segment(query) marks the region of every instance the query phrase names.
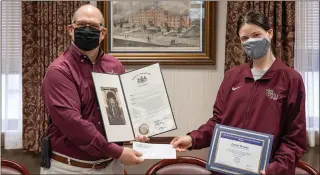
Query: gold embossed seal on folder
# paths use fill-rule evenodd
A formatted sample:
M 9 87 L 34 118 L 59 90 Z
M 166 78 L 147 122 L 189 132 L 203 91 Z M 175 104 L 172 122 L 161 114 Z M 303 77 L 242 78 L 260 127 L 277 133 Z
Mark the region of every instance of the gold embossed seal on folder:
M 149 130 L 149 129 L 148 125 L 144 124 L 142 124 L 139 128 L 139 132 L 144 135 L 148 134 Z

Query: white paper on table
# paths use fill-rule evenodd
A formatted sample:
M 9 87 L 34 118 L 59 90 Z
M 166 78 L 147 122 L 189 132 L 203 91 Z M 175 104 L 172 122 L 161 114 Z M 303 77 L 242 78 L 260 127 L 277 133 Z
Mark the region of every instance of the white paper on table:
M 138 142 L 133 142 L 133 149 L 138 152 L 142 153 L 142 157 L 145 159 L 176 159 L 176 151 L 172 146 L 171 144 L 153 144 Z

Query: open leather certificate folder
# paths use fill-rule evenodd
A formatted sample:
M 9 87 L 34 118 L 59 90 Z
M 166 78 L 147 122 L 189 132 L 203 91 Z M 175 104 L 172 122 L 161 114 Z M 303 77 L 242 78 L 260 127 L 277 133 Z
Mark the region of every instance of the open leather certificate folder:
M 92 73 L 95 88 L 104 126 L 105 133 L 108 141 L 111 142 L 117 142 L 130 141 L 134 140 L 136 136 L 141 135 L 152 136 L 156 135 L 177 129 L 176 123 L 174 117 L 163 78 L 160 65 L 157 63 L 146 67 L 128 72 L 120 75 L 104 73 Z

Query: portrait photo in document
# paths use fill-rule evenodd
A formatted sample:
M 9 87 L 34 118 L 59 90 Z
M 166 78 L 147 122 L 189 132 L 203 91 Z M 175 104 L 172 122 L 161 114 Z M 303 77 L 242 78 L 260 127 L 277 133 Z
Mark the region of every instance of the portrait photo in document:
M 126 125 L 126 121 L 124 115 L 122 104 L 119 97 L 118 90 L 117 88 L 111 87 L 101 87 L 101 89 L 104 99 L 104 108 L 106 111 L 108 117 L 109 125 Z

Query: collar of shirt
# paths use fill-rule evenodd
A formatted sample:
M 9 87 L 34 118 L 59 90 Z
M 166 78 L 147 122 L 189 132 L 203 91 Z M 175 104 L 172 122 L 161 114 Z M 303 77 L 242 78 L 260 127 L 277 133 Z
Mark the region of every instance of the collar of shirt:
M 69 49 L 71 51 L 71 55 L 74 56 L 75 59 L 78 59 L 83 60 L 83 59 L 90 62 L 92 65 L 92 63 L 88 56 L 81 53 L 79 49 L 73 44 L 72 43 Z M 103 50 L 100 47 L 99 50 L 96 60 L 96 64 L 99 61 L 104 54 Z
M 260 78 L 261 80 L 264 79 L 271 79 L 274 75 L 274 73 L 283 67 L 283 64 L 279 58 L 278 59 L 277 57 L 271 66 L 264 75 Z M 251 65 L 252 64 L 248 63 L 246 65 L 245 63 L 244 69 L 242 71 L 245 78 L 249 78 L 253 79 L 253 77 L 251 69 Z

